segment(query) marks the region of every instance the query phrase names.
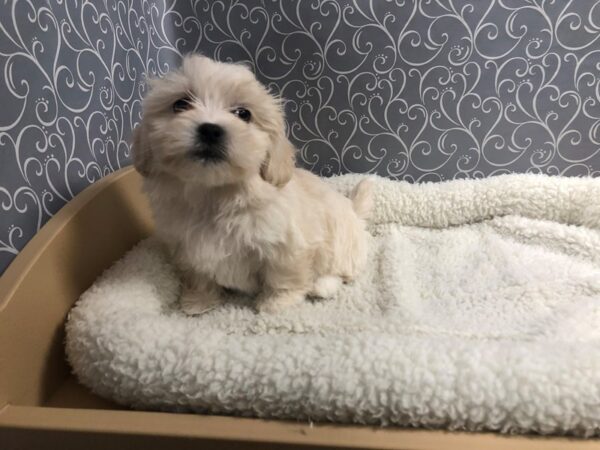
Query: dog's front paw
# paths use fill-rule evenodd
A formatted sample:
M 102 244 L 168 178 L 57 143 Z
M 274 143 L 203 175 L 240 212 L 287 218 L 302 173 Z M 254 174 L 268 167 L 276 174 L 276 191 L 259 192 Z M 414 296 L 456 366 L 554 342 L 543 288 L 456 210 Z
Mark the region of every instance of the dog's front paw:
M 302 302 L 305 298 L 305 293 L 297 291 L 284 291 L 282 292 L 276 292 L 263 296 L 258 300 L 257 309 L 260 313 L 276 314 Z
M 181 298 L 181 308 L 184 313 L 188 315 L 198 315 L 203 314 L 214 309 L 223 303 L 223 299 L 214 293 L 204 292 L 197 292 L 187 291 L 189 292 L 184 292 Z

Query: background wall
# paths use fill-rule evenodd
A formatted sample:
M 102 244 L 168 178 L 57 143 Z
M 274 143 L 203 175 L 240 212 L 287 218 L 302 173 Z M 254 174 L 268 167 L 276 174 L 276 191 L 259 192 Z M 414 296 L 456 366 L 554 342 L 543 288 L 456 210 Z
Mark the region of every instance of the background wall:
M 285 97 L 290 138 L 299 147 L 298 163 L 322 175 L 350 172 L 368 172 L 413 182 L 493 175 L 512 171 L 570 175 L 598 175 L 600 168 L 600 0 L 322 0 L 256 0 L 252 1 L 140 0 L 94 2 L 5 0 L 0 6 L 0 213 L 0 273 L 50 216 L 87 185 L 130 162 L 128 141 L 132 127 L 138 122 L 146 74 L 160 75 L 176 65 L 183 52 L 199 51 L 222 60 L 248 61 L 264 84 Z

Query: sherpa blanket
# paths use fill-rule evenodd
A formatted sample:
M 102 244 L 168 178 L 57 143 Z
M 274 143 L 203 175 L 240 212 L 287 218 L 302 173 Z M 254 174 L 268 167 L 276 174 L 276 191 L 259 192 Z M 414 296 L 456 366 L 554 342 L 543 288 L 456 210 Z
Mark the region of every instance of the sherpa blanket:
M 529 175 L 504 175 L 476 181 L 458 181 L 416 185 L 375 178 L 376 204 L 370 229 L 372 236 L 369 264 L 356 282 L 345 286 L 334 299 L 307 302 L 277 315 L 256 314 L 250 299 L 238 298 L 200 317 L 186 317 L 178 308 L 179 281 L 157 244 L 150 239 L 139 244 L 96 281 L 77 303 L 68 319 L 66 347 L 68 358 L 79 380 L 98 394 L 124 405 L 139 408 L 323 421 L 582 435 L 600 435 L 600 180 Z M 346 192 L 361 178 L 354 175 L 329 179 L 332 186 Z

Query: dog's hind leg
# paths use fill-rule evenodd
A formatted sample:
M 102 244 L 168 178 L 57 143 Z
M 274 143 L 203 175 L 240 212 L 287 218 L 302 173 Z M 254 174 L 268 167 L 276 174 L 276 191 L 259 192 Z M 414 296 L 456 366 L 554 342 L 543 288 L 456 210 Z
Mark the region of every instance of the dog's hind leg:
M 333 297 L 342 285 L 342 280 L 340 277 L 331 275 L 326 275 L 317 278 L 314 283 L 312 288 L 308 295 L 312 297 L 324 298 L 328 298 Z

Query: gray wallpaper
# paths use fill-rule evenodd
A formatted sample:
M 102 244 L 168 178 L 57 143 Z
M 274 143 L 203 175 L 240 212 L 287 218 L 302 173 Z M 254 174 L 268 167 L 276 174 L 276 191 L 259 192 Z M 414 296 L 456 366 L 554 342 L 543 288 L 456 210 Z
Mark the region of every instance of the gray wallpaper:
M 224 60 L 247 61 L 264 83 L 287 99 L 288 133 L 299 150 L 298 163 L 324 176 L 347 172 L 368 172 L 413 182 L 488 176 L 512 171 L 570 175 L 598 175 L 600 168 L 600 0 L 256 0 L 252 1 L 210 0 L 45 1 L 0 0 L 0 259 L 1 272 L 50 216 L 84 187 L 130 162 L 128 141 L 132 127 L 138 122 L 146 74 L 161 75 L 176 65 L 183 53 L 197 51 Z

